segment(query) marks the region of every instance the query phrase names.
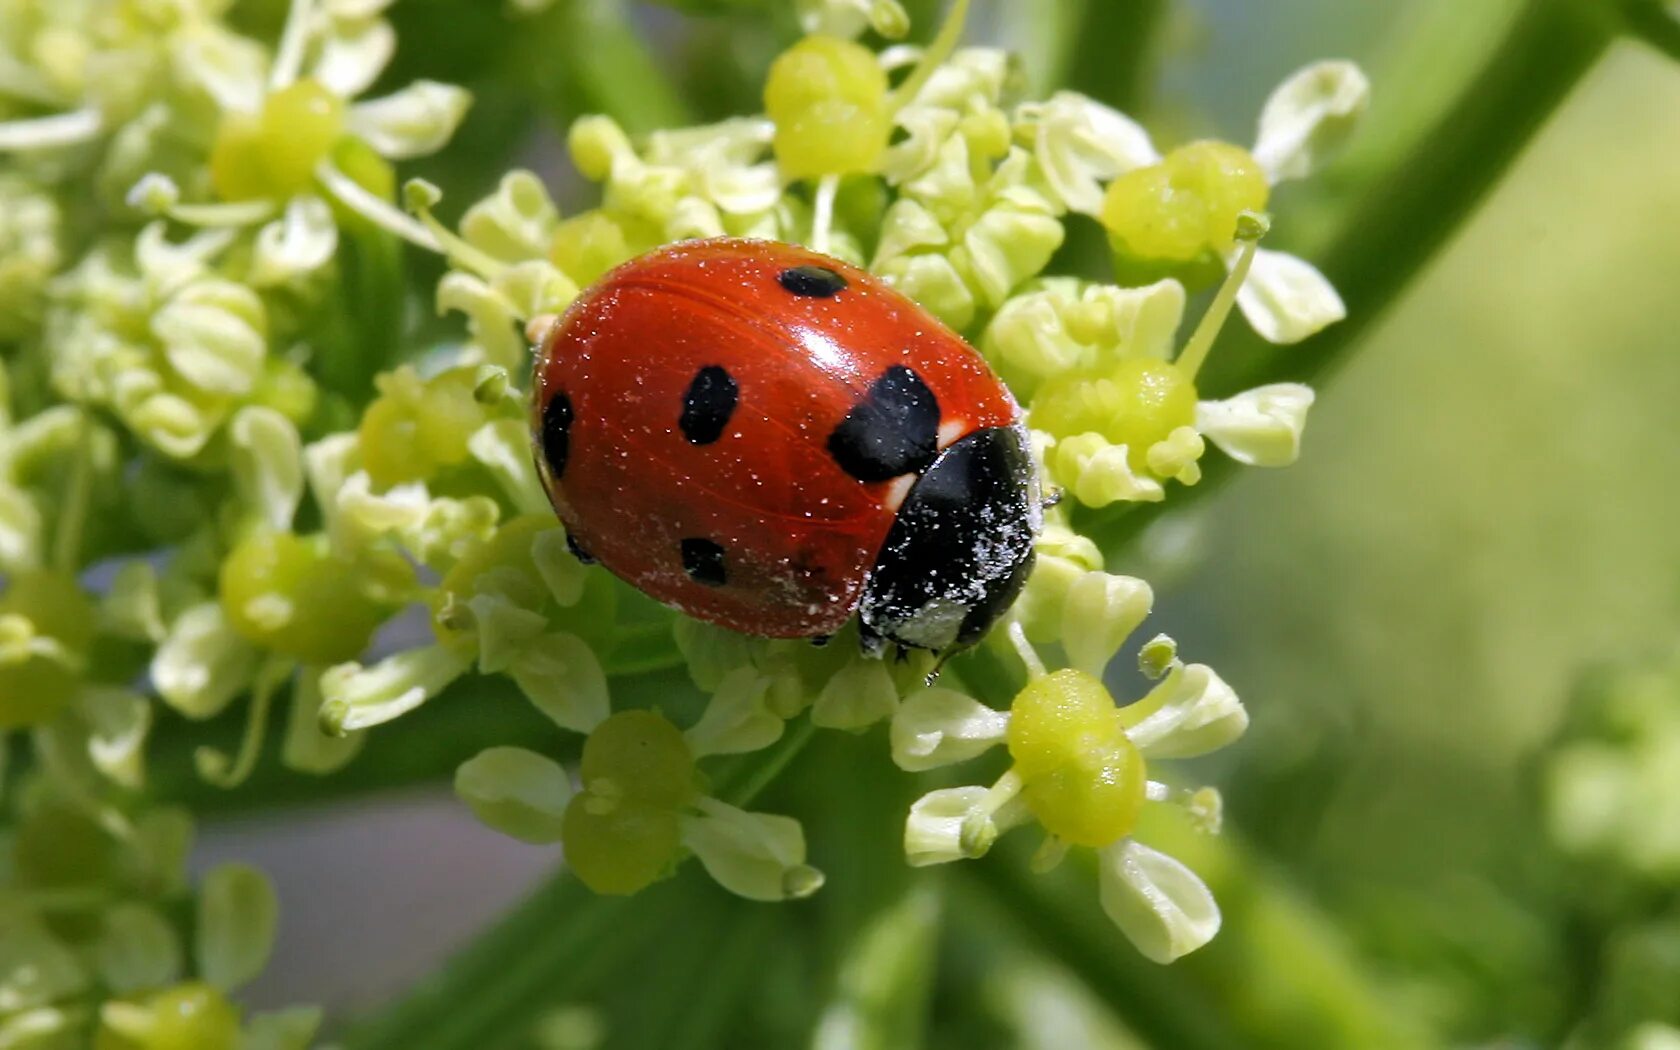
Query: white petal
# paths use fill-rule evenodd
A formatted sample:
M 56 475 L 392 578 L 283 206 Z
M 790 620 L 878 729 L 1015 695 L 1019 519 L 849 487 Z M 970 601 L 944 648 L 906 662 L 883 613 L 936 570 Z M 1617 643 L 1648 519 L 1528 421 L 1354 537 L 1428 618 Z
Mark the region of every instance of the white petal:
M 396 159 L 408 159 L 433 153 L 447 143 L 464 116 L 471 102 L 471 93 L 457 86 L 426 80 L 419 80 L 394 94 L 352 106 L 347 115 L 347 127 L 385 157 Z
M 1093 570 L 1075 579 L 1068 588 L 1062 611 L 1062 641 L 1071 666 L 1100 677 L 1109 662 L 1130 635 L 1152 610 L 1153 592 L 1145 580 Z
M 1219 930 L 1222 917 L 1209 889 L 1196 874 L 1177 860 L 1128 839 L 1099 851 L 1100 902 L 1104 910 L 1145 957 L 1162 964 L 1169 963 L 1207 943 Z
M 274 409 L 249 405 L 236 413 L 229 426 L 232 467 L 236 489 L 242 501 L 263 522 L 276 531 L 289 528 L 302 494 L 304 479 L 299 435 L 293 423 Z
M 699 722 L 684 732 L 684 738 L 696 758 L 714 754 L 742 753 L 760 750 L 779 739 L 784 729 L 784 722 L 767 708 L 767 699 L 772 680 L 751 667 L 741 667 L 726 675 L 709 702 Z
M 566 607 L 574 605 L 581 599 L 587 576 L 587 568 L 571 552 L 564 529 L 558 527 L 538 534 L 532 541 L 531 552 L 533 563 L 557 604 Z
M 360 750 L 366 739 L 366 733 L 350 733 L 340 736 L 332 736 L 322 732 L 320 714 L 323 699 L 320 687 L 320 668 L 306 667 L 294 680 L 281 756 L 282 762 L 287 768 L 316 775 L 323 775 L 334 772 L 346 765 Z
M 712 878 L 729 891 L 753 900 L 775 901 L 808 896 L 822 886 L 822 874 L 805 864 L 805 841 L 799 821 L 789 817 L 747 812 L 707 797 L 697 803 L 702 815 L 681 817 L 681 842 L 699 858 Z
M 1346 316 L 1345 306 L 1336 291 L 1317 269 L 1298 257 L 1258 248 L 1249 274 L 1237 296 L 1238 305 L 1254 330 L 1267 341 L 1278 344 L 1289 344 L 1301 341 Z
M 964 694 L 946 688 L 929 688 L 907 697 L 894 716 L 891 725 L 891 749 L 893 761 L 905 771 L 920 771 L 967 760 L 1002 742 L 1008 725 L 1008 713 L 997 711 Z
M 1096 216 L 1103 197 L 1103 183 L 1124 172 L 1156 163 L 1160 158 L 1143 128 L 1128 116 L 1075 92 L 1059 91 L 1046 102 L 1022 106 L 1022 115 L 1034 126 L 1034 152 L 1048 182 L 1070 211 Z
M 327 263 L 336 251 L 338 231 L 331 210 L 320 198 L 304 195 L 291 199 L 281 218 L 263 226 L 257 234 L 250 274 L 251 283 L 260 286 L 276 285 L 311 273 Z
M 521 689 L 541 711 L 562 728 L 587 733 L 610 714 L 608 684 L 598 659 L 588 645 L 574 635 L 553 632 L 533 641 L 513 663 L 511 674 Z
M 1346 141 L 1369 104 L 1370 83 L 1358 66 L 1348 61 L 1322 61 L 1300 69 L 1279 86 L 1268 99 L 1260 116 L 1257 142 L 1253 154 L 1273 182 L 1306 176 Z
M 252 645 L 234 631 L 216 600 L 191 607 L 178 616 L 153 657 L 149 676 L 162 699 L 189 718 L 205 719 L 221 711 L 233 697 L 248 687 L 255 672 L 259 652 Z
M 123 902 L 106 909 L 100 918 L 101 930 L 95 951 L 101 979 L 120 996 L 167 985 L 179 980 L 182 968 L 182 950 L 173 925 L 154 908 L 134 902 Z
M 1277 467 L 1290 465 L 1297 460 L 1307 414 L 1316 396 L 1311 388 L 1301 384 L 1283 383 L 1257 387 L 1225 400 L 1200 402 L 1197 407 L 1196 428 L 1233 459 L 1246 465 Z
M 1250 719 L 1233 689 L 1206 665 L 1194 664 L 1174 669 L 1140 704 L 1157 705 L 1153 711 L 1126 731 L 1128 736 L 1148 759 L 1193 757 L 1211 752 L 1232 743 L 1246 731 Z
M 322 42 L 320 55 L 313 72 L 313 78 L 338 97 L 347 99 L 357 97 L 375 81 L 394 55 L 397 35 L 385 20 L 371 20 L 365 22 L 340 24 Z
M 927 866 L 982 856 L 1000 833 L 1024 818 L 1025 809 L 1016 799 L 978 826 L 980 831 L 965 842 L 964 827 L 986 801 L 990 789 L 980 786 L 964 786 L 931 791 L 913 803 L 906 821 L 904 837 L 906 860 L 912 866 Z
M 0 572 L 12 572 L 35 567 L 41 561 L 43 524 L 39 510 L 31 498 L 21 490 L 0 480 Z
M 480 592 L 466 601 L 478 642 L 478 667 L 481 673 L 492 674 L 507 671 L 524 656 L 548 624 L 545 616 L 515 604 L 502 594 Z
M 1114 445 L 1100 434 L 1092 432 L 1061 439 L 1052 449 L 1054 473 L 1058 481 L 1070 488 L 1078 499 L 1087 506 L 1100 507 L 1119 501 L 1159 501 L 1164 498 L 1164 489 L 1157 480 L 1132 471 L 1126 445 Z
M 510 836 L 529 843 L 559 842 L 564 813 L 573 794 L 570 779 L 558 763 L 536 752 L 516 747 L 491 747 L 458 766 L 454 779 L 455 792 L 484 824 Z
M 162 346 L 170 366 L 187 382 L 209 394 L 244 395 L 256 384 L 267 351 L 266 316 L 261 300 L 249 288 L 226 281 L 209 279 L 190 284 L 154 314 L 149 328 Z
M 859 657 L 835 673 L 825 685 L 814 704 L 811 713 L 812 723 L 822 728 L 860 730 L 893 716 L 898 704 L 898 690 L 883 662 Z
M 202 979 L 223 990 L 230 990 L 251 981 L 264 968 L 272 949 L 277 928 L 278 904 L 276 893 L 266 876 L 252 866 L 229 862 L 207 872 L 200 890 L 195 937 L 196 970 Z
M 84 687 L 78 698 L 80 710 L 88 726 L 87 744 L 88 756 L 95 768 L 115 782 L 131 789 L 142 787 L 144 771 L 142 750 L 152 721 L 152 707 L 145 698 L 126 689 L 101 686 Z
M 536 470 L 531 452 L 529 432 L 526 422 L 516 419 L 497 419 L 483 425 L 468 438 L 468 449 L 473 458 L 485 466 L 518 508 L 525 513 L 545 514 L 550 512 L 550 504 Z
M 320 717 L 322 730 L 333 735 L 381 724 L 409 712 L 443 689 L 472 666 L 471 656 L 439 644 L 401 651 L 369 667 L 352 662 L 334 666 L 323 671 L 318 679 L 323 698 Z

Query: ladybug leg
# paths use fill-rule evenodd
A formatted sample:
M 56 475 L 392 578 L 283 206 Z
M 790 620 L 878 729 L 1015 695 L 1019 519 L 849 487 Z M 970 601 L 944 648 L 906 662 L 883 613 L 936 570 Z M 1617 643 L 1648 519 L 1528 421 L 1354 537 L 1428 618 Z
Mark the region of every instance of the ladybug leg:
M 1063 490 L 1059 488 L 1053 488 L 1045 492 L 1040 502 L 1040 506 L 1042 510 L 1048 510 L 1056 506 L 1062 502 L 1065 494 Z
M 583 565 L 591 565 L 596 563 L 596 559 L 578 544 L 569 531 L 566 535 L 566 544 L 571 554 Z
M 815 635 L 809 639 L 811 646 L 819 648 L 825 647 L 834 639 L 832 634 Z
M 886 644 L 885 637 L 860 618 L 859 623 L 859 647 L 862 654 L 868 657 L 879 658 L 883 656 Z
M 909 650 L 903 644 L 896 644 L 895 649 L 894 662 L 901 665 L 907 663 L 909 659 Z

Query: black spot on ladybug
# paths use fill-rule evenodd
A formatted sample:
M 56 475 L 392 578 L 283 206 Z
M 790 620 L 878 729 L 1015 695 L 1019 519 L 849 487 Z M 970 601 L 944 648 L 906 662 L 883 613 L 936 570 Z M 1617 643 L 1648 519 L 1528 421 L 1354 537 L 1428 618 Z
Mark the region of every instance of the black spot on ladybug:
M 574 420 L 573 406 L 568 396 L 562 391 L 556 391 L 544 407 L 542 419 L 542 447 L 552 477 L 558 479 L 562 477 L 567 465 L 570 448 L 570 427 Z
M 798 296 L 825 298 L 834 296 L 848 287 L 847 281 L 840 274 L 829 268 L 817 265 L 802 265 L 783 270 L 777 278 L 784 289 Z
M 593 565 L 597 560 L 578 543 L 569 531 L 566 535 L 566 544 L 571 554 L 581 563 L 585 565 Z
M 685 572 L 696 582 L 713 587 L 723 586 L 727 581 L 724 549 L 713 541 L 702 538 L 685 538 L 680 542 L 681 558 Z
M 829 436 L 827 448 L 844 471 L 861 481 L 876 482 L 927 469 L 936 457 L 940 411 L 937 399 L 918 374 L 908 367 L 899 365 L 887 369 L 870 387 L 863 400 L 852 408 Z
M 683 407 L 679 420 L 679 426 L 688 442 L 695 445 L 705 445 L 718 440 L 729 421 L 737 405 L 739 392 L 737 383 L 725 368 L 709 364 L 698 371 L 684 396 Z

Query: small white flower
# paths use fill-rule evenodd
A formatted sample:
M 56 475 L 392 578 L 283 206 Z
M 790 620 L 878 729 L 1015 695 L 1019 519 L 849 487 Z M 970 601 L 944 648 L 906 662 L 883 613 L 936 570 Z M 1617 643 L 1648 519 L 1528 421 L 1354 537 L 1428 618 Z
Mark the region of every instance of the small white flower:
M 261 227 L 257 232 L 249 280 L 259 287 L 278 285 L 315 272 L 332 259 L 338 244 L 338 228 L 330 209 L 324 201 L 312 195 L 301 195 L 289 201 L 281 217 Z
M 729 891 L 752 900 L 774 901 L 803 898 L 815 893 L 822 886 L 823 874 L 805 863 L 805 842 L 800 822 L 789 817 L 746 812 L 712 798 L 702 798 L 697 804 L 699 815 L 684 815 L 680 822 L 682 844 L 696 855 L 712 878 Z
M 299 435 L 291 421 L 273 409 L 260 406 L 247 406 L 235 414 L 229 426 L 233 478 L 242 501 L 262 523 L 277 531 L 288 530 L 302 495 L 304 479 Z
M 265 966 L 273 946 L 278 920 L 278 903 L 276 893 L 265 875 L 249 865 L 229 862 L 208 871 L 199 892 L 194 951 L 199 976 L 222 991 L 234 990 L 256 977 Z
M 893 761 L 902 769 L 914 772 L 962 761 L 979 754 L 1002 741 L 1008 717 L 961 693 L 946 688 L 928 688 L 913 694 L 900 705 L 891 722 L 891 744 Z
M 1254 388 L 1222 401 L 1201 401 L 1197 407 L 1197 429 L 1233 459 L 1243 464 L 1273 467 L 1287 466 L 1297 460 L 1307 414 L 1315 395 L 1311 388 L 1301 384 L 1281 383 Z
M 882 661 L 860 658 L 853 660 L 834 674 L 824 686 L 813 705 L 810 716 L 813 723 L 821 728 L 860 730 L 893 716 L 898 706 L 899 691 Z
M 574 795 L 569 777 L 555 761 L 529 750 L 515 747 L 491 747 L 458 766 L 454 779 L 455 792 L 484 824 L 514 838 L 531 843 L 559 842 L 565 809 Z
M 710 700 L 700 721 L 682 734 L 695 758 L 709 755 L 751 752 L 767 747 L 781 737 L 784 730 L 784 721 L 768 708 L 768 695 L 773 680 L 750 666 L 737 668 L 725 676 Z
M 367 142 L 374 150 L 391 159 L 409 159 L 427 155 L 442 147 L 454 134 L 471 103 L 471 94 L 459 87 L 427 80 L 418 80 L 393 94 L 377 99 L 357 103 L 349 108 L 346 118 L 348 128 Z
M 249 686 L 256 671 L 259 652 L 232 628 L 219 603 L 211 600 L 188 608 L 178 616 L 155 653 L 150 668 L 151 681 L 164 701 L 189 718 L 204 719 L 219 713 L 233 698 Z
M 1209 942 L 1222 924 L 1220 912 L 1207 886 L 1195 873 L 1175 859 L 1128 839 L 1099 851 L 1099 899 L 1104 910 L 1145 957 L 1162 964 L 1169 963 Z
M 1343 61 L 1314 63 L 1295 72 L 1272 93 L 1262 110 L 1257 140 L 1251 152 L 1271 183 L 1308 176 L 1348 139 L 1369 101 L 1369 82 L 1355 64 Z M 1295 343 L 1346 317 L 1344 305 L 1326 278 L 1309 263 L 1278 251 L 1259 251 L 1237 304 L 1258 334 L 1274 343 Z M 1077 117 L 1062 117 L 1076 129 L 1105 128 L 1115 139 L 1106 154 L 1080 149 L 1088 130 L 1067 131 L 1057 124 L 1040 124 L 1053 138 L 1038 150 L 1040 162 L 1064 196 L 1071 189 L 1070 207 L 1088 205 L 1087 180 L 1107 178 L 1160 162 L 1161 156 L 1127 117 L 1088 99 L 1075 106 Z M 1226 266 L 1234 265 L 1237 251 L 1226 254 Z
M 323 732 L 335 736 L 387 722 L 417 708 L 469 669 L 473 657 L 446 646 L 430 645 L 399 652 L 369 667 L 352 662 L 329 667 L 318 676 L 323 701 L 319 712 Z
M 526 695 L 541 711 L 562 728 L 587 733 L 610 715 L 608 684 L 595 652 L 577 636 L 561 632 L 548 632 L 530 641 L 512 661 L 508 672 Z

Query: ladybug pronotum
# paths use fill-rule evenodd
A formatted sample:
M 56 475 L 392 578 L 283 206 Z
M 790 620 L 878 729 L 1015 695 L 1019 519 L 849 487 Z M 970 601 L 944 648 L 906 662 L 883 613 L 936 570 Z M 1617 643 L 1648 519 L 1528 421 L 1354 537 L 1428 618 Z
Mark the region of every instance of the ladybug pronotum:
M 838 260 L 791 245 L 736 239 L 683 242 L 631 260 L 586 289 L 543 337 L 535 370 L 533 420 L 536 460 L 575 555 L 602 565 L 643 592 L 700 619 L 755 636 L 818 638 L 834 634 L 857 612 L 864 650 L 879 653 L 886 643 L 944 652 L 975 643 L 1016 598 L 1030 569 L 1041 514 L 1036 475 L 1017 403 L 979 355 L 952 331 L 872 275 Z

